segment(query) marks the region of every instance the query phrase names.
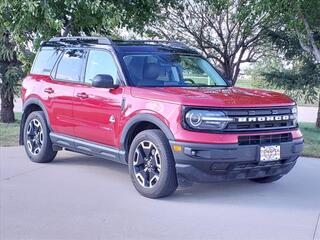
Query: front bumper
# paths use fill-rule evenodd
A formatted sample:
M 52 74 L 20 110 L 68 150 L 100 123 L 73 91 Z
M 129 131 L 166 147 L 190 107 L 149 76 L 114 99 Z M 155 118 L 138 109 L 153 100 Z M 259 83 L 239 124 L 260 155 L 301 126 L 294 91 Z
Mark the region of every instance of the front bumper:
M 172 149 L 174 144 L 182 146 L 182 151 L 178 152 L 173 151 L 174 158 L 176 163 L 176 170 L 178 176 L 193 182 L 210 182 L 258 178 L 279 175 L 286 175 L 294 166 L 297 159 L 303 151 L 303 139 L 299 138 L 288 142 L 284 142 L 279 144 L 281 147 L 280 160 L 268 162 L 260 162 L 260 145 L 254 145 L 222 144 L 205 144 L 181 142 L 170 141 Z

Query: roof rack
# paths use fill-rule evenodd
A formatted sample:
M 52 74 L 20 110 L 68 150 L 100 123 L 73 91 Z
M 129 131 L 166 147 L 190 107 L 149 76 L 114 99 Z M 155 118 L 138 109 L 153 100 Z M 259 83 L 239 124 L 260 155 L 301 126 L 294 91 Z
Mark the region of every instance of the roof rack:
M 113 44 L 112 40 L 106 37 L 97 37 L 79 36 L 76 36 L 72 37 L 54 37 L 49 40 L 49 42 L 56 42 L 75 43 L 93 43 L 100 44 L 109 45 Z
M 119 44 L 160 44 L 167 45 L 172 47 L 183 48 L 188 48 L 189 50 L 189 47 L 185 44 L 181 42 L 177 41 L 167 40 L 113 40 L 114 43 Z
M 190 49 L 187 45 L 181 42 L 177 41 L 173 41 L 169 40 L 170 41 L 162 40 L 111 40 L 110 38 L 104 37 L 99 37 L 79 36 L 74 36 L 70 37 L 54 37 L 52 38 L 47 42 L 43 44 L 48 45 L 55 44 L 53 45 L 60 44 L 96 44 L 111 45 L 132 44 L 132 45 L 137 44 L 157 44 L 166 45 L 170 47 L 172 47 L 184 49 Z

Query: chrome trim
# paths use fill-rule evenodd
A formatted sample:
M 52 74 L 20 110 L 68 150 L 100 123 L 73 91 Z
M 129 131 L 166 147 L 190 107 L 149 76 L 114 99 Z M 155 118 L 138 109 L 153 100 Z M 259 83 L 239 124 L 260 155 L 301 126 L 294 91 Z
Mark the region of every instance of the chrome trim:
M 202 116 L 202 120 L 207 121 L 214 121 L 229 122 L 233 122 L 234 120 L 233 118 L 225 117 L 208 117 L 204 116 L 203 118 Z

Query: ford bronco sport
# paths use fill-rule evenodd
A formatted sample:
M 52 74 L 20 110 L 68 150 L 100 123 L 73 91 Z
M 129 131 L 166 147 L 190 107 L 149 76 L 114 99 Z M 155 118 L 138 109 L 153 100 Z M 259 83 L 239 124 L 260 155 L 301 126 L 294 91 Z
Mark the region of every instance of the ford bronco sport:
M 69 37 L 65 38 L 55 38 L 43 43 L 36 57 L 30 74 L 24 79 L 22 88 L 23 112 L 21 124 L 20 143 L 24 145 L 27 154 L 33 162 L 46 163 L 52 161 L 59 150 L 67 150 L 104 158 L 128 165 L 129 171 L 133 184 L 139 193 L 147 197 L 156 198 L 167 196 L 175 191 L 179 183 L 203 182 L 248 179 L 261 183 L 273 182 L 281 178 L 292 169 L 303 148 L 303 139 L 297 123 L 297 108 L 295 102 L 285 95 L 275 92 L 240 88 L 229 85 L 212 65 L 197 52 L 178 42 L 162 41 L 115 41 L 102 37 Z

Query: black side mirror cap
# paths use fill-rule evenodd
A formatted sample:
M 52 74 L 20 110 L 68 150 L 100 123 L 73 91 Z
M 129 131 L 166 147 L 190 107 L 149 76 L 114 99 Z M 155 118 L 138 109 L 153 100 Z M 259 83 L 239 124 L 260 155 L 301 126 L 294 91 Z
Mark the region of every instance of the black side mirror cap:
M 112 76 L 107 74 L 98 74 L 93 78 L 92 85 L 93 87 L 102 88 L 107 88 L 114 89 L 120 86 L 118 85 L 120 84 L 114 84 L 114 81 Z

